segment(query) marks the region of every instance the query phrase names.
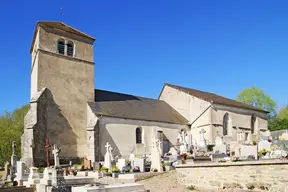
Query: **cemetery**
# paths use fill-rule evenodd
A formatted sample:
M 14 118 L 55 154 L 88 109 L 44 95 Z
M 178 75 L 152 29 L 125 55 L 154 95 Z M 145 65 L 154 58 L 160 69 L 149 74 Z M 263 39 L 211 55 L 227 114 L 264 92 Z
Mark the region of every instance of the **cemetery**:
M 288 164 L 287 156 L 288 148 L 288 134 L 285 132 L 277 138 L 272 138 L 269 131 L 263 132 L 253 135 L 252 142 L 248 143 L 242 140 L 243 137 L 239 134 L 237 141 L 232 141 L 225 136 L 216 138 L 216 144 L 211 151 L 207 145 L 204 136 L 205 130 L 200 131 L 200 138 L 197 146 L 188 146 L 187 138 L 188 134 L 183 130 L 179 133 L 177 145 L 164 154 L 161 154 L 161 140 L 154 138 L 151 154 L 147 154 L 143 157 L 136 157 L 132 152 L 129 159 L 118 157 L 113 157 L 112 153 L 113 149 L 108 141 L 106 144 L 106 153 L 104 158 L 104 162 L 92 162 L 84 158 L 80 164 L 74 164 L 61 165 L 59 162 L 59 154 L 62 151 L 55 144 L 51 151 L 54 158 L 54 163 L 50 166 L 48 159 L 46 167 L 27 167 L 21 160 L 17 160 L 15 152 L 15 143 L 12 141 L 12 152 L 11 161 L 5 164 L 1 191 L 9 188 L 22 189 L 34 189 L 38 192 L 63 191 L 116 191 L 146 191 L 143 184 L 136 183 L 138 181 L 162 174 L 172 170 L 176 170 L 179 182 L 186 186 L 202 190 L 236 189 L 266 191 L 277 189 L 284 191 L 287 190 L 285 184 L 287 182 Z M 49 155 L 51 146 L 47 137 L 45 151 Z

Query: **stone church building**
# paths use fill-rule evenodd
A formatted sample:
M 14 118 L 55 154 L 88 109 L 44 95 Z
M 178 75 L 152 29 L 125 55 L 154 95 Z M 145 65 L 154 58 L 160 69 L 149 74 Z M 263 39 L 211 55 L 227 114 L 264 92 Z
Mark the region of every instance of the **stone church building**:
M 61 149 L 60 158 L 60 163 L 66 163 L 71 160 L 76 162 L 83 156 L 93 161 L 102 161 L 105 153 L 105 145 L 107 141 L 113 146 L 113 154 L 127 157 L 132 153 L 141 156 L 150 152 L 153 138 L 158 137 L 163 141 L 162 153 L 167 152 L 177 144 L 177 136 L 181 129 L 185 130 L 189 133 L 189 144 L 197 145 L 200 130 L 204 129 L 206 132 L 204 136 L 210 146 L 214 146 L 216 136 L 228 136 L 234 140 L 241 134 L 243 140 L 250 142 L 253 134 L 267 130 L 267 118 L 268 112 L 215 94 L 169 84 L 164 85 L 158 99 L 154 99 L 96 89 L 94 83 L 94 43 L 96 39 L 61 22 L 37 22 L 30 51 L 32 57 L 31 74 L 31 92 L 30 109 L 25 118 L 25 128 L 22 137 L 22 159 L 26 164 L 45 165 L 45 139 L 49 138 L 50 144 L 55 144 Z

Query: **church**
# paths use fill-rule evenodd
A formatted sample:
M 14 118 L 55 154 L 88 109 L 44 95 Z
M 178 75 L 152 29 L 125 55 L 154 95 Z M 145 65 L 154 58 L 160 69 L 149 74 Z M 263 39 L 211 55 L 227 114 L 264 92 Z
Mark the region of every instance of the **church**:
M 28 165 L 42 166 L 46 164 L 46 137 L 50 144 L 56 144 L 61 150 L 59 163 L 78 162 L 80 158 L 86 158 L 94 162 L 102 161 L 105 154 L 105 146 L 108 141 L 113 149 L 113 154 L 127 158 L 132 153 L 138 156 L 150 153 L 153 139 L 158 138 L 161 142 L 162 153 L 166 153 L 177 144 L 177 136 L 181 130 L 185 130 L 188 134 L 189 145 L 196 145 L 199 140 L 199 134 L 201 130 L 205 132 L 204 136 L 209 147 L 215 145 L 215 138 L 218 136 L 222 138 L 228 137 L 234 140 L 242 140 L 246 142 L 251 142 L 254 134 L 267 130 L 268 112 L 215 94 L 171 84 L 164 84 L 158 99 L 147 98 L 128 94 L 95 89 L 94 80 L 94 71 L 95 67 L 93 50 L 95 38 L 61 22 L 37 22 L 30 51 L 32 57 L 31 72 L 31 88 L 30 109 L 25 117 L 24 130 L 21 140 L 21 152 L 22 160 Z M 52 155 L 50 157 L 52 163 Z

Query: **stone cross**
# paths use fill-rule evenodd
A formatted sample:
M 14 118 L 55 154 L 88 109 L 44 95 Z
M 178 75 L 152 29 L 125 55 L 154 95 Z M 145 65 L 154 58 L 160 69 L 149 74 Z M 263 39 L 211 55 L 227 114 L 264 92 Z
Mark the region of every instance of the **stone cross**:
M 60 165 L 59 160 L 59 154 L 61 151 L 62 150 L 58 148 L 56 144 L 54 144 L 54 148 L 52 152 L 54 155 L 54 166 L 56 167 Z
M 203 129 L 199 132 L 202 136 L 203 137 L 205 136 L 203 135 L 207 132 Z
M 46 143 L 45 147 L 46 155 L 46 167 L 50 167 L 49 158 L 49 150 L 51 146 L 49 143 L 49 140 L 47 136 L 46 138 Z
M 16 145 L 15 141 L 12 141 L 12 155 L 15 155 L 15 151 Z
M 110 146 L 111 146 L 107 141 L 105 146 L 106 148 L 106 153 L 110 151 Z

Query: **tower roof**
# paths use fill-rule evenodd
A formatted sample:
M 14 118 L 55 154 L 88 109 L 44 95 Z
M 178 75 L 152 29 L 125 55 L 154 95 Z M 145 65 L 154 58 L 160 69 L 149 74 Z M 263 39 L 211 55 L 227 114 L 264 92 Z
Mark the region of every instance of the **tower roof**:
M 97 39 L 84 33 L 66 24 L 62 22 L 50 22 L 38 21 L 35 29 L 33 38 L 32 43 L 30 50 L 30 54 L 32 51 L 35 40 L 38 26 L 46 26 L 62 30 L 63 31 L 67 32 L 80 36 L 85 37 L 94 41 Z

